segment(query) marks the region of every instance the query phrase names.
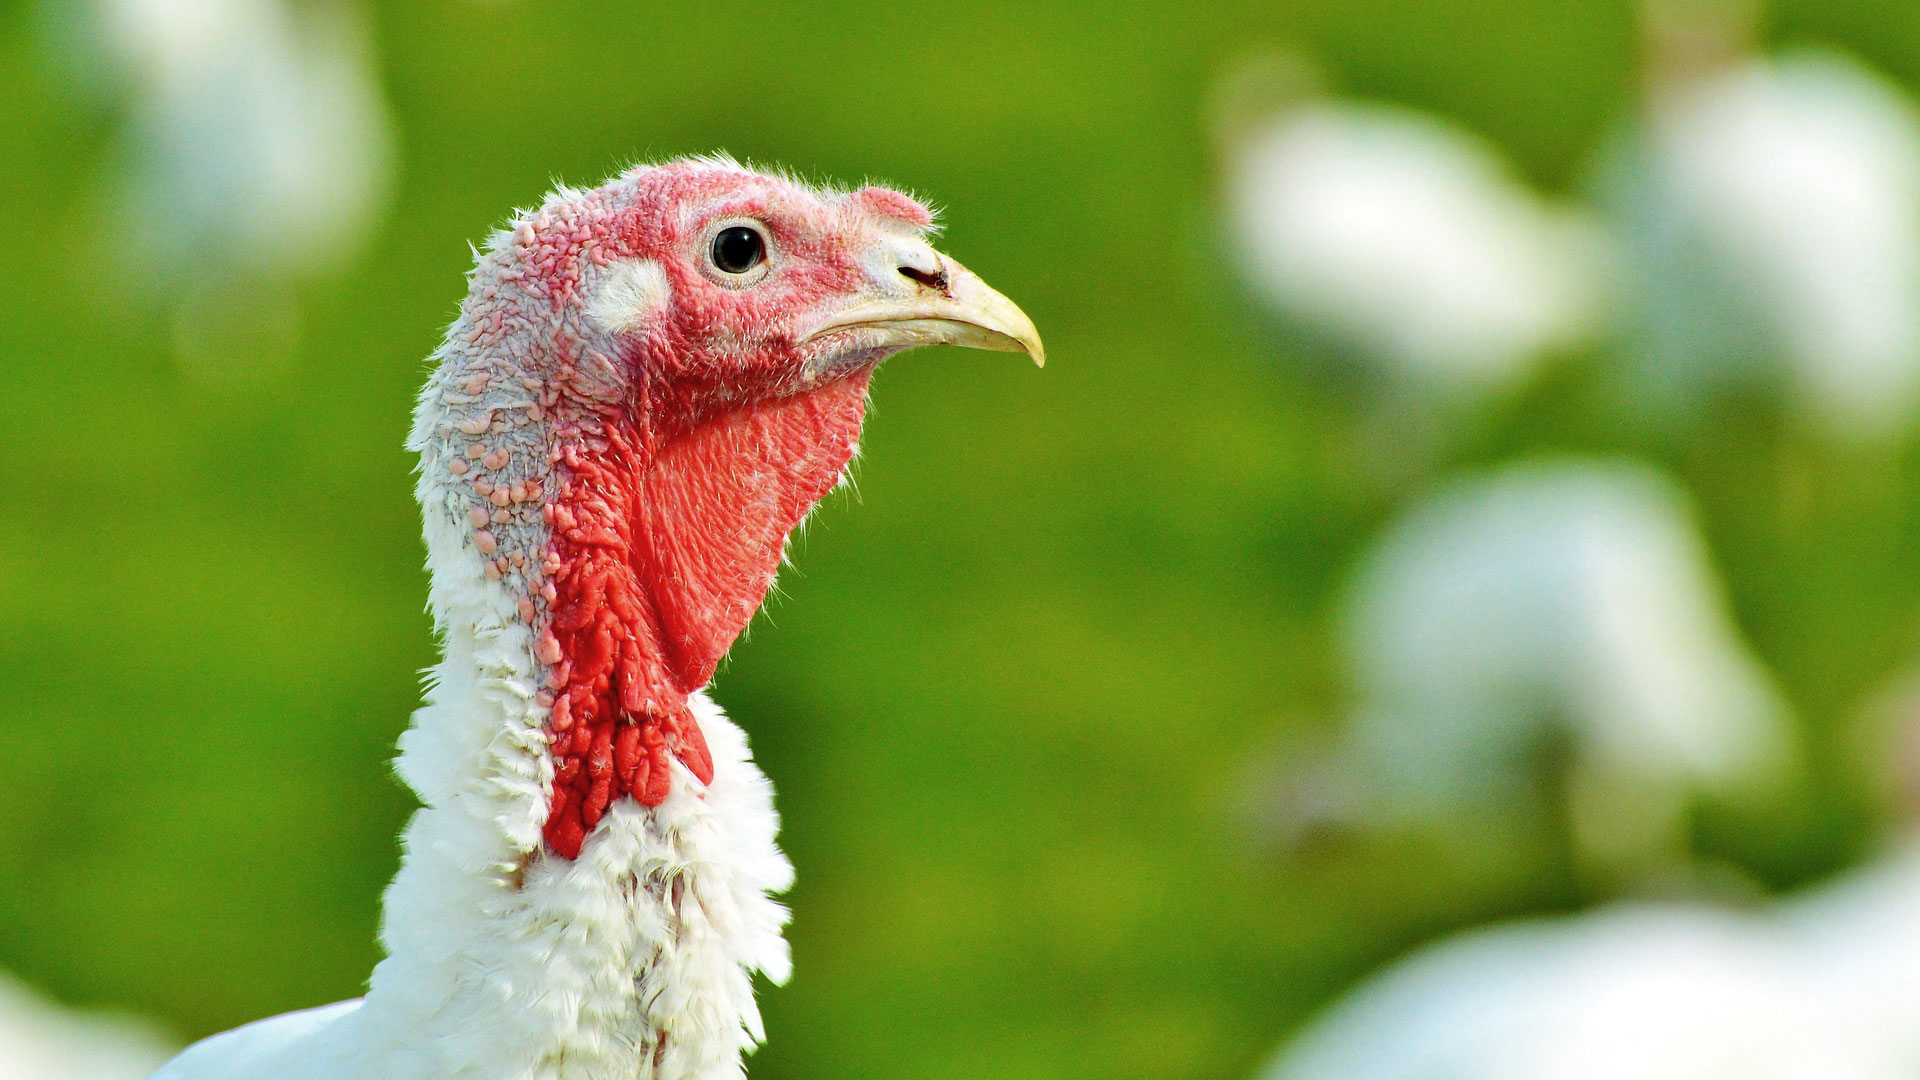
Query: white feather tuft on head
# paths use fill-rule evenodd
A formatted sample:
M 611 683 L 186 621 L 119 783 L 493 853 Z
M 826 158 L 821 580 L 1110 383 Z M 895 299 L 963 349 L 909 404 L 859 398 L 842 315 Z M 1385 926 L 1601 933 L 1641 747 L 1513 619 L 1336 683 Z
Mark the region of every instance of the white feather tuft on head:
M 610 335 L 622 335 L 638 330 L 667 307 L 671 299 L 671 287 L 664 270 L 656 261 L 649 259 L 620 260 L 611 266 L 591 289 L 586 308 L 594 323 Z

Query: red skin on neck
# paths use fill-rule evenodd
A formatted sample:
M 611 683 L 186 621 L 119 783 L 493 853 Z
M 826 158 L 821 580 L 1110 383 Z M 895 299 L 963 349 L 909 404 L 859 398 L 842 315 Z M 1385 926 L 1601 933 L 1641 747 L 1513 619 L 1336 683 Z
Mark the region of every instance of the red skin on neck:
M 670 754 L 704 784 L 713 779 L 713 762 L 686 699 L 709 681 L 719 661 L 761 604 L 772 583 L 790 532 L 837 482 L 856 447 L 869 375 L 863 371 L 820 389 L 735 407 L 677 426 L 628 407 L 599 414 L 600 421 L 560 447 L 568 478 L 545 511 L 553 533 L 546 561 L 556 594 L 539 648 L 552 663 L 554 780 L 545 837 L 556 853 L 572 859 L 613 801 L 627 794 L 652 807 L 671 792 Z

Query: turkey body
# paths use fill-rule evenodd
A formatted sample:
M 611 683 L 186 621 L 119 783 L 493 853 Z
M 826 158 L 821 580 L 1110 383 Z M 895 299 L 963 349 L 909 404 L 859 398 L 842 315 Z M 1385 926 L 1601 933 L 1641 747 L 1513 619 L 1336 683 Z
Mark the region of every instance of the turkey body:
M 1425 949 L 1374 977 L 1311 1024 L 1262 1074 L 1263 1080 L 1610 1080 L 1719 1080 L 1726 1079 L 1899 1080 L 1920 1069 L 1920 847 L 1909 847 L 1803 896 L 1754 910 L 1683 904 L 1623 904 L 1578 916 L 1533 921 L 1470 933 Z
M 61 1006 L 8 976 L 0 975 L 0 1076 L 12 1080 L 135 1080 L 147 1076 L 175 1047 L 162 1033 L 135 1018 L 87 1012 Z

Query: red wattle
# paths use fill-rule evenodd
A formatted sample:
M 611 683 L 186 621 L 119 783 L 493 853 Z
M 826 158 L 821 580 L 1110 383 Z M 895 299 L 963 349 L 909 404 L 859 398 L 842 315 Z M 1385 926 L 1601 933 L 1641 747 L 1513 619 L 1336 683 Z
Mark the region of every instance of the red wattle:
M 867 379 L 862 373 L 811 392 L 735 408 L 651 438 L 642 421 L 628 411 L 612 411 L 559 450 L 565 481 L 545 510 L 551 528 L 548 620 L 536 652 L 551 664 L 553 784 L 544 837 L 556 854 L 574 858 L 614 800 L 630 794 L 644 805 L 657 805 L 671 793 L 671 760 L 678 759 L 702 785 L 713 781 L 714 765 L 703 734 L 687 706 L 763 601 L 792 530 L 836 483 L 854 451 L 863 414 Z

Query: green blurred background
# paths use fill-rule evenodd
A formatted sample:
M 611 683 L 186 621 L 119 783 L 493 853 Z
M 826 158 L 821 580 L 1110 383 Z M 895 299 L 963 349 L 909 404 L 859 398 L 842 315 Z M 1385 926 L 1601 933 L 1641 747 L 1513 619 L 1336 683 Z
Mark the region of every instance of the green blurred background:
M 374 243 L 343 271 L 299 286 L 300 338 L 286 363 L 246 378 L 206 380 L 176 361 L 165 312 L 100 287 L 100 181 L 119 122 L 48 61 L 46 12 L 18 2 L 0 12 L 0 187 L 9 210 L 0 282 L 0 478 L 0 646 L 8 672 L 0 753 L 0 831 L 14 846 L 0 894 L 0 963 L 67 1000 L 148 1011 L 187 1037 L 358 993 L 374 961 L 377 906 L 411 802 L 388 766 L 433 654 L 404 430 L 425 361 L 463 292 L 470 244 L 558 180 L 591 184 L 633 161 L 717 149 L 841 181 L 887 179 L 944 206 L 947 249 L 1025 307 L 1048 339 L 1048 368 L 946 350 L 904 357 L 879 376 L 855 490 L 831 498 L 796 547 L 796 567 L 714 684 L 776 784 L 794 863 L 793 984 L 763 994 L 770 1043 L 751 1062 L 755 1077 L 1240 1078 L 1331 995 L 1409 945 L 1451 927 L 1594 900 L 1550 828 L 1470 861 L 1415 838 L 1376 838 L 1289 858 L 1248 823 L 1251 779 L 1291 742 L 1334 727 L 1347 699 L 1329 625 L 1354 553 L 1431 474 L 1544 449 L 1631 450 L 1667 465 L 1691 488 L 1742 629 L 1794 704 L 1813 750 L 1807 789 L 1763 819 L 1697 821 L 1699 848 L 1774 889 L 1813 879 L 1859 854 L 1886 818 L 1854 759 L 1848 717 L 1920 646 L 1920 458 L 1911 441 L 1869 457 L 1807 441 L 1765 400 L 1733 400 L 1678 441 L 1643 430 L 1604 405 L 1595 356 L 1567 355 L 1445 441 L 1429 470 L 1382 482 L 1353 395 L 1289 358 L 1292 347 L 1244 297 L 1221 216 L 1206 102 L 1223 69 L 1251 51 L 1282 46 L 1316 56 L 1340 91 L 1442 112 L 1498 143 L 1541 188 L 1570 192 L 1636 92 L 1636 23 L 1631 5 L 1563 0 L 1308 0 L 1282 4 L 678 6 L 428 0 L 371 7 L 378 72 L 396 127 L 395 193 Z M 1768 10 L 1766 40 L 1837 42 L 1903 82 L 1920 79 L 1920 9 L 1894 0 L 1791 0 Z

